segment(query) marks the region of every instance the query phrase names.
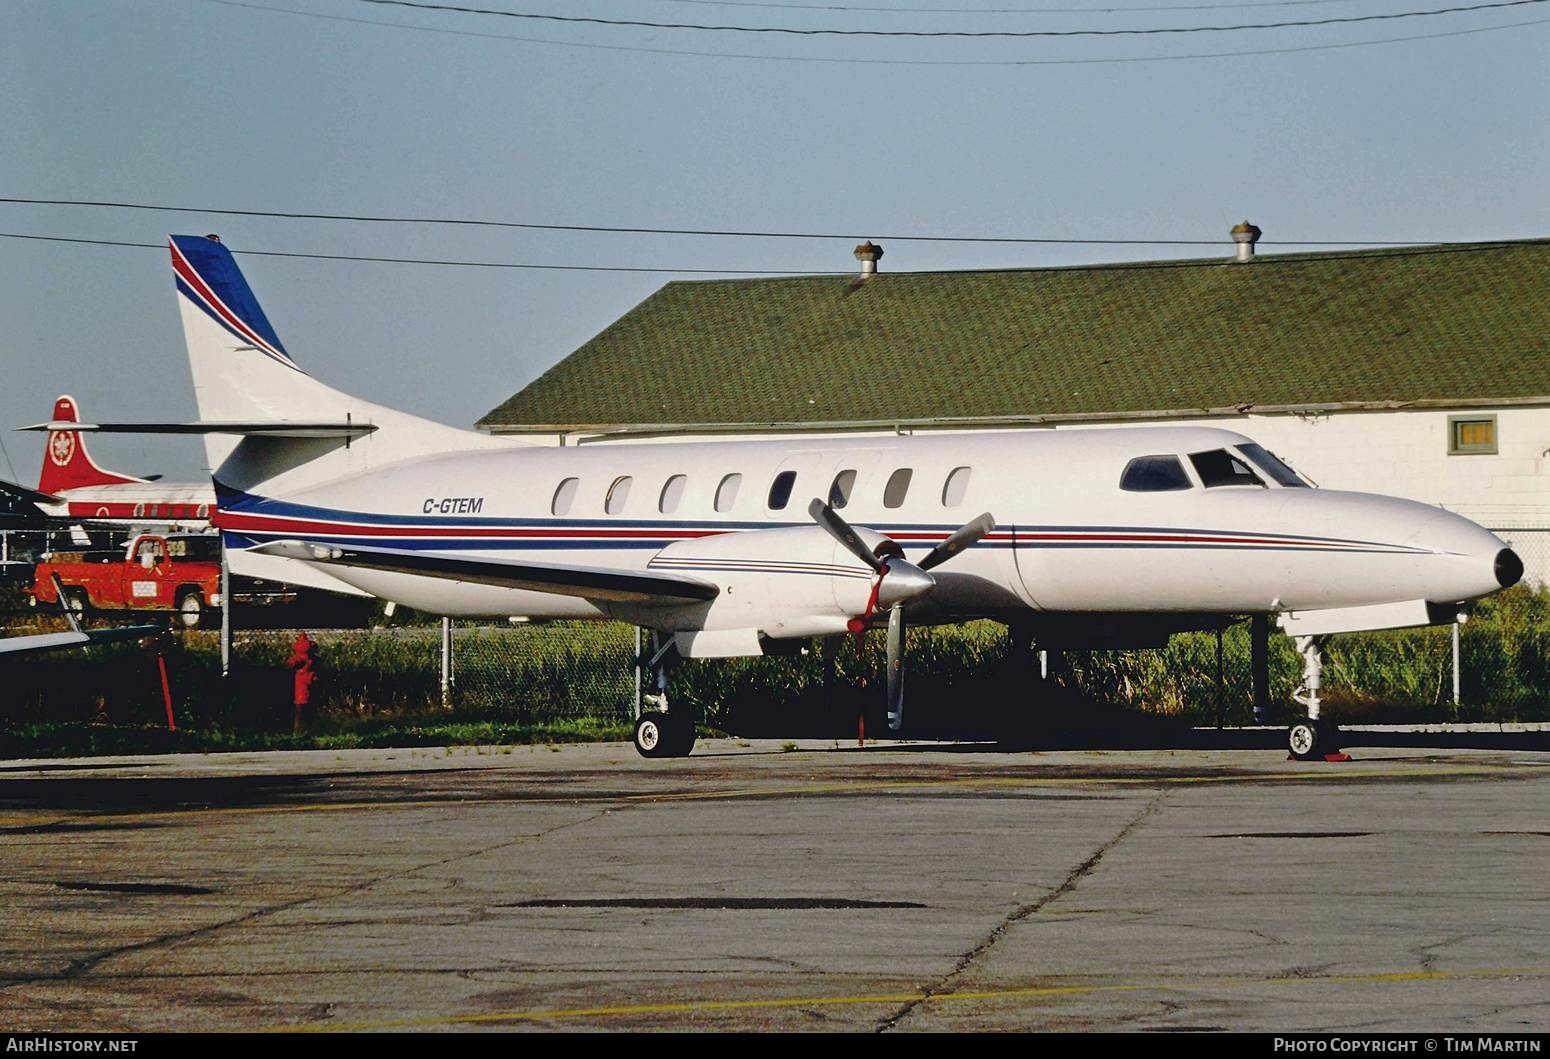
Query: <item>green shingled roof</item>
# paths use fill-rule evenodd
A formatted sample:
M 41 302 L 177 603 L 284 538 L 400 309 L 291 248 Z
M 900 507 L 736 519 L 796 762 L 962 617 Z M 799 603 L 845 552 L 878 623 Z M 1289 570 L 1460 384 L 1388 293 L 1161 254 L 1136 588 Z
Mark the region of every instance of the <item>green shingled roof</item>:
M 802 424 L 1117 414 L 1398 402 L 1478 403 L 1550 396 L 1550 239 L 1437 248 L 1262 256 L 1250 264 L 1190 261 L 1036 270 L 879 274 L 866 283 L 835 276 L 669 283 L 481 420 L 482 427 L 576 429 L 664 424 Z

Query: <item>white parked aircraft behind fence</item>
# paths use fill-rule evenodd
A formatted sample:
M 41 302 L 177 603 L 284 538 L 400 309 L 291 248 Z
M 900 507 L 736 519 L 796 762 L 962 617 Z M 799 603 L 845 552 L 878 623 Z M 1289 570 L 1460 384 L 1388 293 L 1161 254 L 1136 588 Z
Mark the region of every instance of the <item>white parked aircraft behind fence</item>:
M 1324 753 L 1332 734 L 1318 722 L 1322 638 L 1332 633 L 1452 621 L 1460 604 L 1517 582 L 1522 564 L 1498 537 L 1461 516 L 1403 499 L 1311 488 L 1288 467 L 1242 434 L 1209 428 L 1136 428 L 547 447 L 450 428 L 350 397 L 311 378 L 288 355 L 226 248 L 212 237 L 175 236 L 171 250 L 201 422 L 167 427 L 205 435 L 232 572 L 372 595 L 444 615 L 619 619 L 657 631 L 655 665 L 664 666 L 672 651 L 687 657 L 757 655 L 776 642 L 888 626 L 890 724 L 902 723 L 904 624 L 988 618 L 1027 625 L 1043 644 L 1072 647 L 1161 641 L 1173 630 L 1216 627 L 1247 614 L 1274 614 L 1303 652 L 1308 720 L 1292 726 L 1291 747 L 1301 757 Z M 636 747 L 649 755 L 689 753 L 692 721 L 664 701 L 637 726 Z

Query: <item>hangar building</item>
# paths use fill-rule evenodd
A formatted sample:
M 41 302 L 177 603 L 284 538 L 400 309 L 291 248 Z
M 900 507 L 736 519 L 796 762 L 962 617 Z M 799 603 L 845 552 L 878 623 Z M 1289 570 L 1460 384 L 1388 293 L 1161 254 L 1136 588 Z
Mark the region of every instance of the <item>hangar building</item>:
M 860 275 L 670 282 L 478 422 L 487 432 L 551 437 L 557 444 L 693 436 L 987 430 L 1169 423 L 1222 425 L 1251 435 L 1323 486 L 1389 493 L 1441 505 L 1503 532 L 1523 554 L 1530 579 L 1550 577 L 1550 240 L 1256 256 L 1257 229 L 1245 223 L 1234 230 L 1235 258 L 991 271 L 888 273 L 875 267 L 881 248 L 859 246 Z

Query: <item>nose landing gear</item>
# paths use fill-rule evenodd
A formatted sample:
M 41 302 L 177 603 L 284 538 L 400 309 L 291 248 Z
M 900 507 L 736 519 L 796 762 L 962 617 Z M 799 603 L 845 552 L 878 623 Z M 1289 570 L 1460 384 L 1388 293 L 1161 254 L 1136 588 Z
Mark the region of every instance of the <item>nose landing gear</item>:
M 1320 719 L 1321 701 L 1322 671 L 1325 659 L 1324 650 L 1324 636 L 1299 636 L 1293 641 L 1304 662 L 1303 684 L 1292 697 L 1307 709 L 1307 718 L 1293 723 L 1288 730 L 1288 742 L 1291 755 L 1298 760 L 1317 760 L 1339 752 L 1337 725 Z

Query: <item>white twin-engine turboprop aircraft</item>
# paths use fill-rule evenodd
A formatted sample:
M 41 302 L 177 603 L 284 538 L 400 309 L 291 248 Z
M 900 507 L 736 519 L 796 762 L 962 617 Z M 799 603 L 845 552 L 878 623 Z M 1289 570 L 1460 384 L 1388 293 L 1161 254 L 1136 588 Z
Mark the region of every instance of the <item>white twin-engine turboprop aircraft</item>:
M 999 618 L 1061 647 L 1164 640 L 1172 630 L 1217 627 L 1241 615 L 1274 614 L 1304 658 L 1307 720 L 1291 726 L 1290 745 L 1299 758 L 1323 754 L 1333 733 L 1319 721 L 1322 642 L 1332 633 L 1453 621 L 1460 604 L 1517 582 L 1523 565 L 1502 540 L 1461 516 L 1408 500 L 1314 488 L 1247 436 L 1216 428 L 1136 428 L 549 447 L 453 429 L 351 397 L 312 379 L 287 353 L 225 247 L 213 237 L 174 236 L 171 252 L 201 422 L 165 427 L 204 435 L 233 573 L 372 595 L 443 615 L 619 619 L 653 630 L 659 687 L 671 652 L 687 657 L 757 655 L 788 641 L 887 625 L 889 724 L 902 724 L 904 623 Z M 692 719 L 662 700 L 636 727 L 636 747 L 647 756 L 687 755 L 695 740 Z

